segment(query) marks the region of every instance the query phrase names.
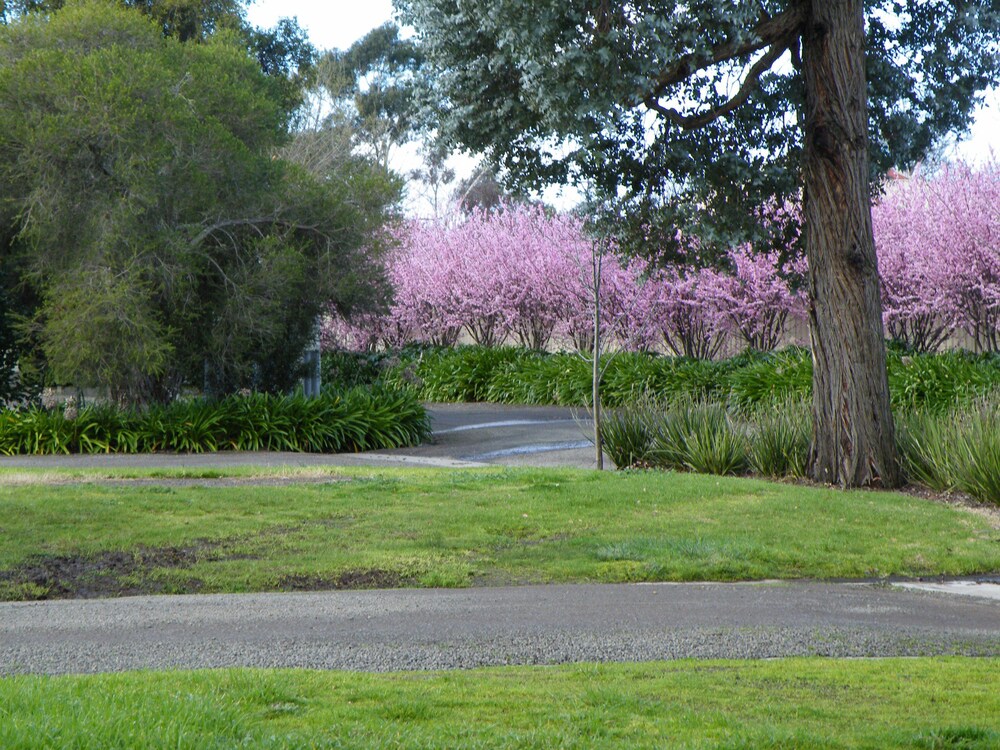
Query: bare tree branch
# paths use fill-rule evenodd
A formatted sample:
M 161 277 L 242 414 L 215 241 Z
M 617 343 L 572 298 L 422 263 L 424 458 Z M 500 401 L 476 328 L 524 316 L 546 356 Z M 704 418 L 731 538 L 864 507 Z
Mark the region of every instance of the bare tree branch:
M 318 226 L 308 225 L 281 219 L 275 216 L 258 217 L 234 219 L 220 221 L 207 227 L 200 232 L 189 242 L 189 246 L 193 248 L 198 246 L 206 239 L 213 234 L 231 227 L 249 227 L 255 229 L 260 236 L 264 236 L 260 226 L 271 225 L 276 225 L 284 228 L 314 233 L 319 233 Z

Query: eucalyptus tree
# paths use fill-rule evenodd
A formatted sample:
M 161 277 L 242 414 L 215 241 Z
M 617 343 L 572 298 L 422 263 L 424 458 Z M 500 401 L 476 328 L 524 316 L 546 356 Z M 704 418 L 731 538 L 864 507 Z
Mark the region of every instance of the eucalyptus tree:
M 414 25 L 421 49 L 428 59 L 429 87 L 444 136 L 473 150 L 486 152 L 513 180 L 533 186 L 562 181 L 583 181 L 611 196 L 653 200 L 669 189 L 720 216 L 743 212 L 771 197 L 803 191 L 804 244 L 810 264 L 814 431 L 808 472 L 816 480 L 844 485 L 896 485 L 900 480 L 888 394 L 877 268 L 870 216 L 871 175 L 892 166 L 910 167 L 941 138 L 966 128 L 981 92 L 998 78 L 999 0 L 586 0 L 396 0 L 402 21 Z
M 401 37 L 397 26 L 390 22 L 374 29 L 345 50 L 331 50 L 320 58 L 317 85 L 324 90 L 335 106 L 350 112 L 350 122 L 358 142 L 379 163 L 388 170 L 392 150 L 416 135 L 414 85 L 424 60 L 422 54 L 412 41 Z

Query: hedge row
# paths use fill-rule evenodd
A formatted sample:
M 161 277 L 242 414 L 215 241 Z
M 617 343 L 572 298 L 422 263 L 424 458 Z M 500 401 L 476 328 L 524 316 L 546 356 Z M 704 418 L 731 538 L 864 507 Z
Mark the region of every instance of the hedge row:
M 464 346 L 453 348 L 411 348 L 395 353 L 359 354 L 336 352 L 324 354 L 324 377 L 377 381 L 400 387 L 414 387 L 422 400 L 440 402 L 483 402 L 544 405 L 587 406 L 591 401 L 591 364 L 573 352 L 552 354 L 511 347 L 499 348 Z M 686 398 L 723 400 L 744 408 L 790 398 L 806 398 L 811 394 L 812 363 L 808 349 L 793 347 L 770 354 L 747 352 L 728 360 L 712 361 L 629 352 L 621 353 L 609 359 L 602 382 L 602 399 L 607 406 L 619 406 L 649 397 L 664 401 Z M 890 388 L 894 407 L 939 411 L 989 393 L 1000 387 L 1000 357 L 994 354 L 975 355 L 965 352 L 908 355 L 895 349 L 888 356 Z
M 219 401 L 185 400 L 141 410 L 123 409 L 107 404 L 67 410 L 36 407 L 0 412 L 0 450 L 1 454 L 139 453 L 167 451 L 200 453 L 221 450 L 266 450 L 329 453 L 398 447 L 419 443 L 430 434 L 429 419 L 413 391 L 379 387 L 325 392 L 320 398 L 308 399 L 300 395 L 279 397 L 263 394 L 232 396 Z

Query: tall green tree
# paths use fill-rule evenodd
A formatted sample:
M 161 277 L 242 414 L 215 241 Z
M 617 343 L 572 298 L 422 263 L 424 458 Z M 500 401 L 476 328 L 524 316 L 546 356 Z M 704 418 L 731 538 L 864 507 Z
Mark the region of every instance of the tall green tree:
M 329 50 L 319 61 L 316 83 L 325 89 L 326 96 L 349 115 L 356 141 L 380 164 L 388 170 L 392 149 L 410 140 L 415 135 L 417 104 L 414 89 L 423 60 L 422 54 L 411 40 L 401 38 L 398 27 L 391 22 L 374 29 L 345 50 Z
M 165 36 L 184 42 L 204 42 L 222 30 L 235 34 L 257 58 L 263 72 L 271 76 L 284 78 L 287 84 L 284 92 L 291 107 L 299 103 L 302 83 L 307 79 L 314 61 L 315 52 L 306 35 L 294 19 L 281 19 L 275 27 L 267 29 L 253 27 L 246 19 L 246 6 L 253 0 L 116 0 L 121 6 L 139 11 L 153 20 Z M 8 23 L 32 13 L 53 13 L 64 7 L 67 0 L 0 0 L 0 24 Z
M 45 14 L 25 14 L 0 29 L 0 227 L 8 242 L 0 251 L 4 265 L 19 268 L 19 286 L 33 291 L 41 303 L 21 325 L 61 381 L 106 384 L 118 400 L 132 402 L 170 399 L 186 381 L 200 385 L 206 372 L 220 391 L 248 385 L 279 391 L 293 384 L 298 357 L 310 338 L 316 317 L 329 299 L 346 306 L 372 295 L 367 258 L 398 189 L 362 160 L 346 155 L 323 179 L 278 157 L 292 120 L 284 77 L 266 76 L 238 33 L 221 29 L 194 45 L 164 34 L 156 20 L 116 3 L 88 0 Z
M 805 246 L 811 263 L 811 332 L 814 361 L 814 434 L 809 473 L 819 481 L 845 485 L 894 485 L 899 481 L 887 387 L 877 274 L 869 208 L 870 176 L 891 165 L 912 166 L 939 138 L 965 128 L 983 89 L 998 78 L 998 0 L 784 0 L 677 2 L 670 0 L 396 0 L 403 20 L 414 25 L 432 73 L 432 91 L 444 135 L 471 149 L 485 151 L 517 181 L 535 186 L 554 181 L 581 181 L 610 196 L 654 201 L 669 192 L 722 218 L 748 212 L 769 197 L 804 191 Z

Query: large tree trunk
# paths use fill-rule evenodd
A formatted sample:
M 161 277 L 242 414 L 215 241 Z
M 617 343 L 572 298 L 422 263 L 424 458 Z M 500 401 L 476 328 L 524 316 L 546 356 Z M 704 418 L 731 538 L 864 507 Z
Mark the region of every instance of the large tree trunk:
M 811 301 L 810 320 L 813 361 L 813 437 L 808 472 L 814 480 L 844 486 L 896 486 L 900 479 L 890 407 L 878 277 L 870 206 L 863 12 L 863 0 L 803 0 L 810 8 L 802 39 L 802 63 L 806 97 L 804 152 L 804 238 L 810 266 Z

